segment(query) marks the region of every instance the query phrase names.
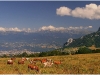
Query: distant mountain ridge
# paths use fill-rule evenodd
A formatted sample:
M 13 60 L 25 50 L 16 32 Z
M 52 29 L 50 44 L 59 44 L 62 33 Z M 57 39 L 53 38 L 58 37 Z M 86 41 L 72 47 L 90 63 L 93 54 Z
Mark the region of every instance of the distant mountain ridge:
M 98 30 L 98 31 L 88 34 L 77 39 L 73 39 L 73 43 L 72 41 L 68 46 L 65 47 L 77 47 L 84 46 L 89 47 L 93 45 L 97 46 L 95 47 L 100 47 L 100 26 Z M 66 42 L 66 44 L 67 44 L 67 43 Z
M 30 50 L 36 52 L 46 51 L 56 49 L 62 47 L 64 42 L 67 41 L 68 38 L 78 38 L 84 35 L 91 33 L 91 31 L 85 30 L 81 31 L 83 30 L 69 30 L 64 32 L 60 31 L 54 31 L 44 30 L 46 31 L 42 30 L 41 31 L 33 32 L 26 32 L 22 31 L 24 32 L 9 31 L 3 32 L 2 30 L 0 33 L 0 50 L 25 50 L 23 49 Z

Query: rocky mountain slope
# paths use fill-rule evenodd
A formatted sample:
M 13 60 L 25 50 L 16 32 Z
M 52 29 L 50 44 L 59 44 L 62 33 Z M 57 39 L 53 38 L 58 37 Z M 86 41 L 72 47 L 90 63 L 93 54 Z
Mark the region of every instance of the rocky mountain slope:
M 66 42 L 64 45 L 64 46 L 69 47 L 77 47 L 84 46 L 89 47 L 93 45 L 97 46 L 95 47 L 100 47 L 100 26 L 98 30 L 98 31 L 88 34 L 77 39 L 73 39 L 73 40 L 69 45 L 69 42 Z

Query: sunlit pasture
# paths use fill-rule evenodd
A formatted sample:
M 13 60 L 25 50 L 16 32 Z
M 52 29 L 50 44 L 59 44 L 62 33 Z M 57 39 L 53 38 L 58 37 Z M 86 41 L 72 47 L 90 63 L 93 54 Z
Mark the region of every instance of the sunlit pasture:
M 15 60 L 13 65 L 9 64 L 7 64 L 7 60 L 11 58 L 0 58 L 0 74 L 100 74 L 100 53 L 96 53 L 94 54 L 83 54 L 71 55 L 57 56 L 41 57 L 30 57 L 30 59 L 39 58 L 41 59 L 44 58 L 52 59 L 53 61 L 57 61 L 61 60 L 62 63 L 59 65 L 58 66 L 54 64 L 50 67 L 44 67 L 44 65 L 39 61 L 36 62 L 36 66 L 40 67 L 39 68 L 39 72 L 38 72 L 34 70 L 29 70 L 28 68 L 28 64 L 30 64 L 29 60 L 24 62 L 26 63 L 24 64 L 18 64 L 18 60 L 22 58 L 16 58 L 16 60 Z

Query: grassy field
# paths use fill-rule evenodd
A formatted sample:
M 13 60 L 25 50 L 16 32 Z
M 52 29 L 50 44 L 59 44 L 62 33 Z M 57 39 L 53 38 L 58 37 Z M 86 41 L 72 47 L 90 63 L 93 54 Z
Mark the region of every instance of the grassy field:
M 73 55 L 57 56 L 41 57 L 37 57 L 40 58 L 46 58 L 50 59 L 49 58 L 53 60 L 61 60 L 62 62 L 62 64 L 58 65 L 60 66 L 57 66 L 53 64 L 52 67 L 44 67 L 43 64 L 42 64 L 38 61 L 36 65 L 39 67 L 40 71 L 41 72 L 37 72 L 34 70 L 28 70 L 28 67 L 27 67 L 29 63 L 29 61 L 25 61 L 25 64 L 22 64 L 18 65 L 17 63 L 19 58 L 16 59 L 13 65 L 9 65 L 7 64 L 7 60 L 11 58 L 0 58 L 0 74 L 100 74 L 100 53 L 95 53 L 97 54 L 85 54 Z M 34 57 L 29 58 L 32 59 L 34 59 Z

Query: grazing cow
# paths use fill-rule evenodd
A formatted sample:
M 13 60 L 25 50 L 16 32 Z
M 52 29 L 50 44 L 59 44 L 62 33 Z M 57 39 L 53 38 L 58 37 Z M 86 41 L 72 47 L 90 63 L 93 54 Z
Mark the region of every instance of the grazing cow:
M 51 67 L 53 64 L 53 62 L 51 62 L 48 61 L 43 63 L 44 65 L 45 68 L 47 65 L 47 67 Z
M 13 64 L 13 60 L 9 60 L 8 59 L 7 64 Z
M 48 62 L 52 62 L 52 59 L 47 59 Z
M 54 61 L 53 63 L 57 65 L 61 64 L 61 60 L 59 61 Z
M 13 57 L 10 59 L 14 61 L 14 60 L 17 58 Z
M 29 60 L 29 58 L 26 58 L 26 60 Z
M 31 70 L 35 70 L 39 72 L 39 70 L 38 66 L 37 66 L 30 64 L 28 66 L 28 70 L 31 69 Z
M 18 60 L 18 64 L 24 64 L 24 60 Z
M 33 61 L 41 61 L 41 59 L 39 58 L 34 58 Z
M 46 57 L 45 59 L 42 59 L 41 62 L 42 63 L 48 62 L 47 61 Z
M 28 61 L 32 64 L 36 64 L 36 61 L 32 60 Z
M 21 60 L 25 61 L 28 60 L 24 57 L 22 57 Z

